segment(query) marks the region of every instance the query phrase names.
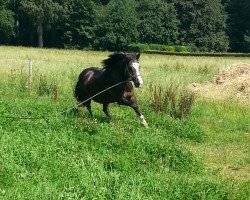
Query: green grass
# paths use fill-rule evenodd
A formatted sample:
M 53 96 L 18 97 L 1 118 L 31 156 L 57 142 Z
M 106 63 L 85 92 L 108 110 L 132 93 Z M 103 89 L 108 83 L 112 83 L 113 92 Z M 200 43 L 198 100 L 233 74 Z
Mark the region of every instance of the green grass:
M 143 77 L 145 84 L 142 88 L 135 91 L 141 108 L 149 125 L 148 130 L 141 127 L 133 111 L 127 107 L 112 105 L 110 109 L 113 117 L 111 121 L 107 120 L 102 112 L 101 105 L 93 104 L 94 120 L 89 119 L 85 108 L 81 119 L 77 117 L 72 113 L 57 114 L 75 105 L 73 90 L 78 74 L 85 68 L 91 66 L 100 66 L 101 60 L 107 56 L 110 52 L 91 52 L 13 47 L 0 47 L 0 184 L 0 199 L 179 199 L 249 199 L 250 191 L 249 127 L 250 111 L 249 105 L 245 105 L 232 101 L 220 101 L 197 99 L 192 112 L 188 117 L 182 120 L 177 120 L 164 113 L 154 113 L 152 105 L 152 94 L 149 89 L 151 85 L 158 85 L 165 86 L 172 82 L 180 82 L 181 87 L 193 82 L 202 83 L 210 79 L 217 73 L 219 69 L 239 62 L 250 63 L 250 58 L 216 58 L 182 57 L 142 54 L 141 60 Z M 32 91 L 27 88 L 28 58 L 33 61 L 34 77 Z M 50 116 L 46 119 L 24 120 L 5 118 L 6 115 L 17 116 Z M 52 89 L 56 84 L 57 98 L 53 97 Z

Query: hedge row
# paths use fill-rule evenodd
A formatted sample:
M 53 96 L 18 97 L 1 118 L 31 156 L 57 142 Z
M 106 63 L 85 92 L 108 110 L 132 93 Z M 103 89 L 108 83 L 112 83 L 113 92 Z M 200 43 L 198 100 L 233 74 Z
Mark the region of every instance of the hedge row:
M 170 45 L 151 44 L 143 44 L 140 43 L 136 44 L 130 44 L 128 47 L 128 51 L 143 52 L 150 50 L 164 51 L 169 52 L 183 52 L 181 53 L 194 52 L 198 50 L 194 47 L 188 46 Z
M 129 45 L 127 50 L 130 51 L 139 52 L 143 52 L 153 54 L 173 55 L 188 56 L 201 56 L 220 57 L 250 57 L 250 54 L 248 53 L 221 53 L 203 52 L 199 52 L 197 47 L 191 46 L 166 45 L 152 44 L 145 44 L 139 43 L 137 44 L 131 44 Z
M 250 57 L 250 53 L 217 53 L 201 52 L 170 52 L 166 51 L 152 50 L 145 50 L 144 53 L 153 54 L 169 55 L 182 56 L 198 56 L 215 57 Z

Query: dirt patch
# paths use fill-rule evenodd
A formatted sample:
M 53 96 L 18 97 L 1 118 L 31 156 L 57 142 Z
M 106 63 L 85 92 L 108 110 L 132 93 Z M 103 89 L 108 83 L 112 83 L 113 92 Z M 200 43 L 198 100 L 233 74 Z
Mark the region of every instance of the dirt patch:
M 206 82 L 203 84 L 195 83 L 191 83 L 193 84 L 189 85 L 189 89 L 199 95 L 207 98 L 220 99 L 232 98 L 242 102 L 250 103 L 250 64 L 236 64 L 232 66 L 231 67 L 220 70 L 220 71 L 213 79 L 213 80 Z
M 222 170 L 223 170 L 223 173 L 226 178 L 230 179 L 232 178 L 240 180 L 250 180 L 250 173 L 249 166 L 241 167 L 224 166 Z

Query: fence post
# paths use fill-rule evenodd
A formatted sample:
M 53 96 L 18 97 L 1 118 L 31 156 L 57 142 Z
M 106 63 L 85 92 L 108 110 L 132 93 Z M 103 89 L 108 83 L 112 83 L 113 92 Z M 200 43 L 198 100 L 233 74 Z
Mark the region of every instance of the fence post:
M 31 94 L 32 86 L 32 78 L 33 80 L 32 75 L 32 62 L 30 58 L 29 61 L 29 89 Z

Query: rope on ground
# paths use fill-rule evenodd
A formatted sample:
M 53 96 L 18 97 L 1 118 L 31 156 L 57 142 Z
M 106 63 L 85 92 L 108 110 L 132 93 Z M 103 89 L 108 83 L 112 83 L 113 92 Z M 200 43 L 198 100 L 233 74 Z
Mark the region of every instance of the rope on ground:
M 29 116 L 31 117 L 27 116 L 18 116 L 8 115 L 0 116 L 0 118 L 15 119 L 21 119 L 28 120 L 28 119 L 32 120 L 36 120 L 43 119 L 47 121 L 49 117 L 57 116 L 68 112 L 80 106 L 86 102 L 99 95 L 104 92 L 108 90 L 124 83 L 128 82 L 128 79 L 127 81 L 123 81 L 109 87 L 99 92 L 87 99 L 80 103 L 76 105 L 75 106 L 63 111 L 57 113 L 53 115 L 44 115 L 35 117 Z

